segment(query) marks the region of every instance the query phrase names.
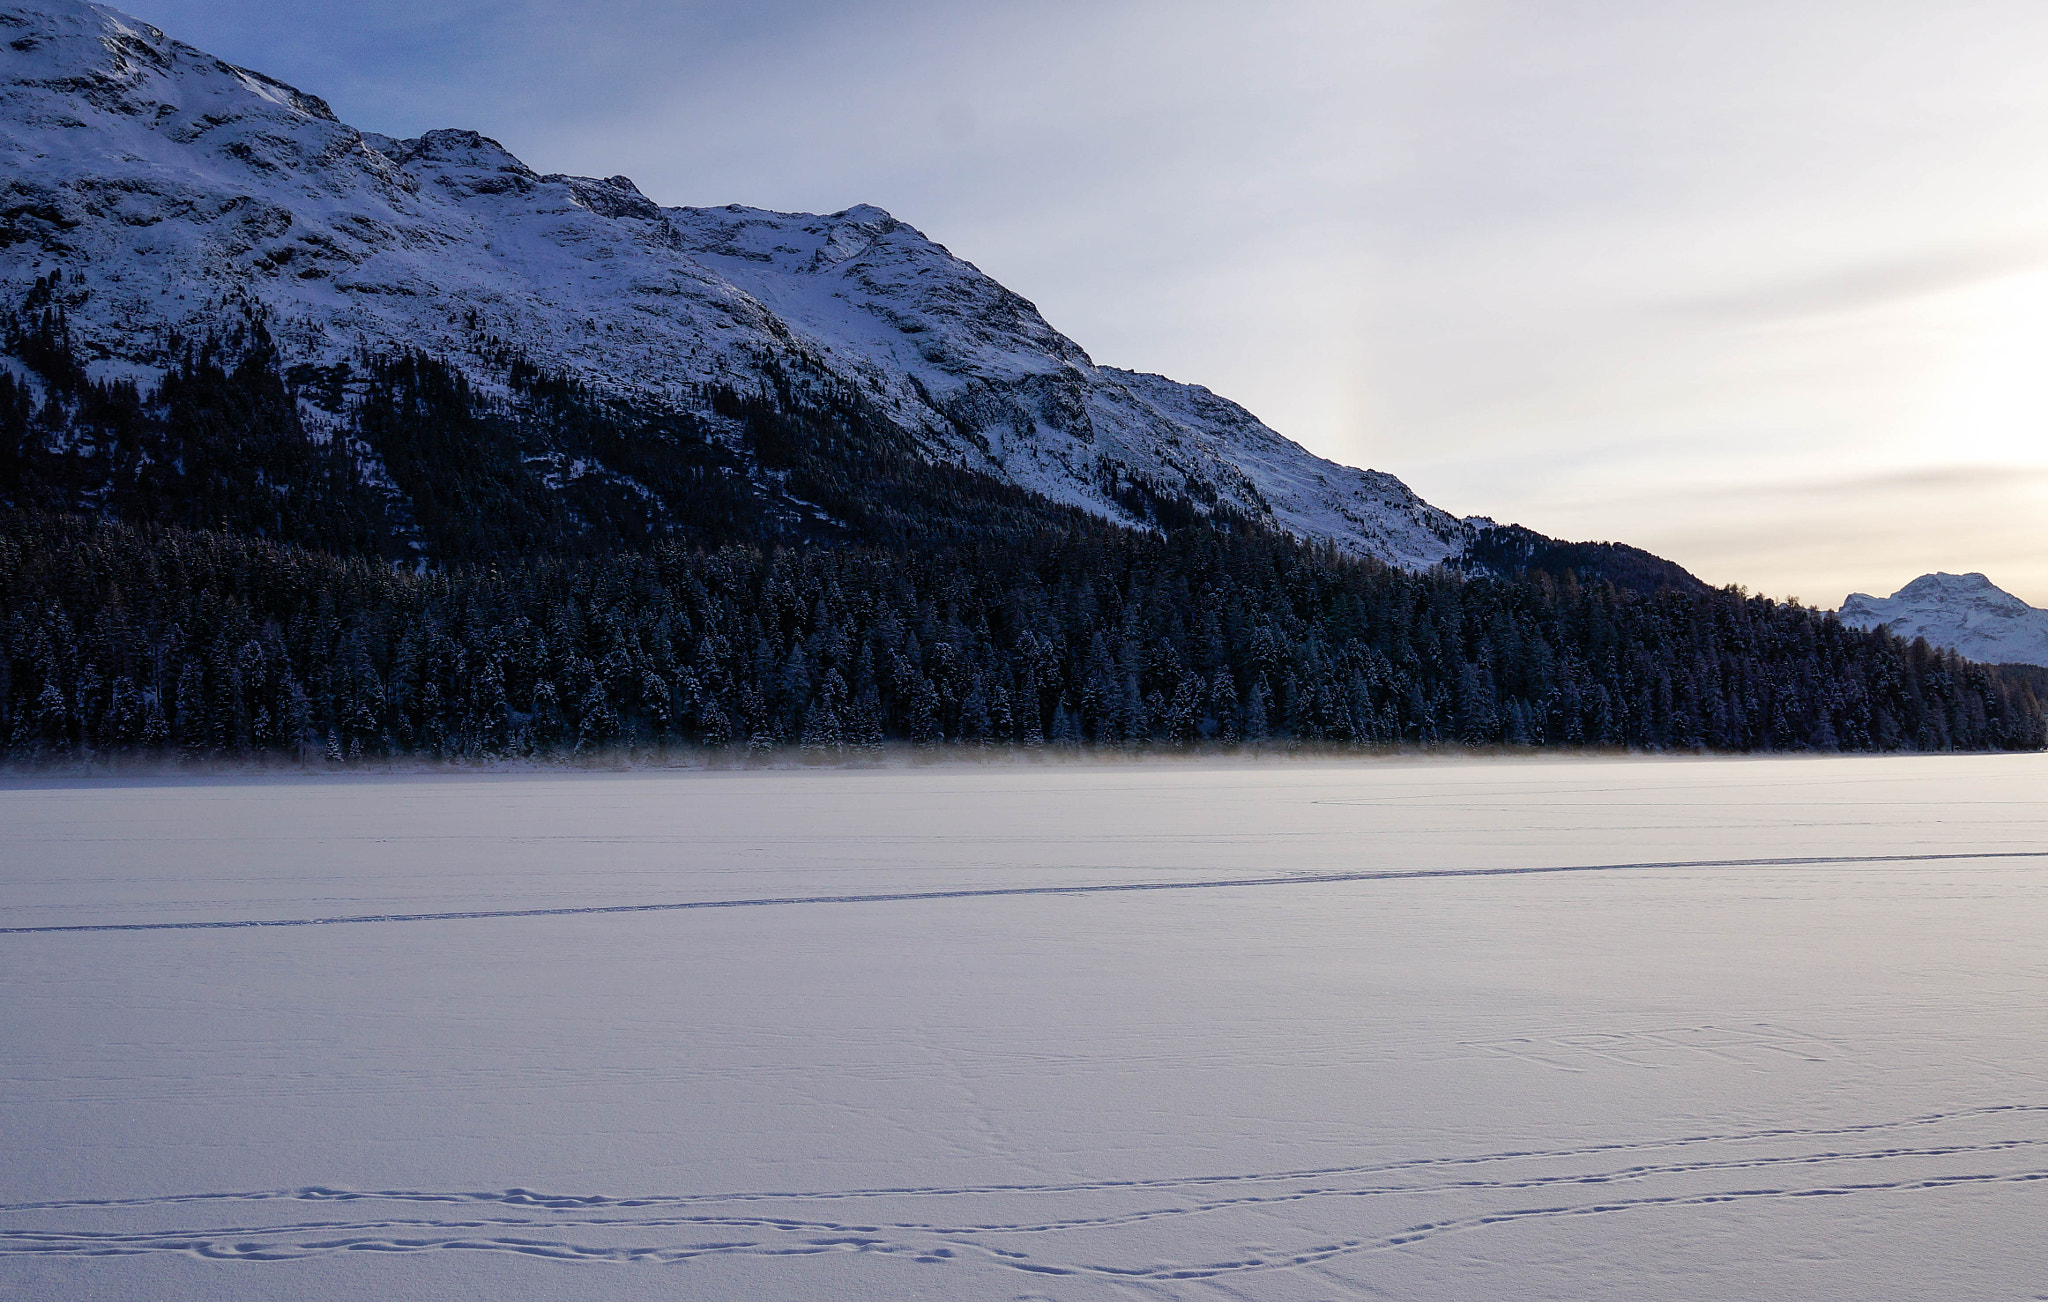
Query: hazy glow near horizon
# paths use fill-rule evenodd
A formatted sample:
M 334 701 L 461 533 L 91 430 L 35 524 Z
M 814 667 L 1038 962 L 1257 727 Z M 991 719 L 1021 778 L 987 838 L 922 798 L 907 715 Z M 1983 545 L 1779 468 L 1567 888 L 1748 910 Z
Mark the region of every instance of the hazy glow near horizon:
M 445 125 L 480 128 L 543 170 L 630 175 L 659 202 L 830 211 L 867 201 L 889 209 L 1025 295 L 1098 359 L 1208 385 L 1322 455 L 1395 472 L 1445 509 L 1651 548 L 1711 580 L 1832 605 L 1851 589 L 1887 593 L 1925 570 L 1978 571 L 2039 605 L 2048 599 L 2048 269 L 2048 8 L 2019 2 L 1532 6 L 1452 0 L 1283 0 L 1255 11 L 1213 0 L 943 6 L 928 0 L 590 3 L 368 0 L 339 11 L 304 0 L 131 0 L 124 7 L 183 39 L 326 96 L 346 122 L 399 135 Z

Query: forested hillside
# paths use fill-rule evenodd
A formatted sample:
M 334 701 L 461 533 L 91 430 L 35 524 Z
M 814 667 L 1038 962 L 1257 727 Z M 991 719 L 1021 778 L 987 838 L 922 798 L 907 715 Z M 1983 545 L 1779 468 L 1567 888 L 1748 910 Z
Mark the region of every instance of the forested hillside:
M 2041 747 L 2039 684 L 1697 579 L 1673 563 L 1617 543 L 1571 543 L 1430 506 L 1392 475 L 1323 461 L 1207 388 L 1097 364 L 1023 298 L 904 222 L 867 205 L 821 215 L 659 206 L 626 179 L 539 174 L 477 131 L 441 130 L 402 140 L 350 128 L 321 101 L 98 6 L 45 0 L 16 8 L 0 88 L 0 140 L 14 160 L 0 236 L 0 740 L 9 762 L 74 764 L 121 756 L 546 756 L 691 748 L 857 753 L 888 743 L 1141 749 L 1198 745 L 1581 745 L 1720 750 Z
M 152 389 L 89 379 L 57 304 L 33 301 L 3 326 L 21 375 L 0 371 L 0 497 L 5 503 L 0 735 L 14 763 L 73 762 L 115 755 L 526 756 L 690 746 L 848 754 L 889 742 L 1136 748 L 1216 744 L 1582 745 L 1721 750 L 2039 747 L 2045 730 L 2033 685 L 1797 607 L 1706 588 L 1676 566 L 1623 546 L 1561 544 L 1520 529 L 1485 529 L 1456 571 L 1408 572 L 1279 535 L 1214 504 L 1134 480 L 1104 485 L 1146 529 L 1129 528 L 963 468 L 927 461 L 855 392 L 798 384 L 702 394 L 708 416 L 640 409 L 539 370 L 501 343 L 495 394 L 425 355 L 372 356 L 319 373 L 287 373 L 259 316 L 178 348 L 180 362 Z
M 1187 528 L 1156 536 L 1101 526 L 925 552 L 863 548 L 683 550 L 418 573 L 218 534 L 11 512 L 0 517 L 0 736 L 16 764 L 137 756 L 455 757 L 540 756 L 705 747 L 724 752 L 796 747 L 817 760 L 860 754 L 886 742 L 1140 750 L 1199 744 L 1585 745 L 1720 750 L 2040 748 L 2043 714 L 2032 689 L 1944 653 L 1734 590 L 1650 595 L 1536 575 L 1513 580 L 1406 572 L 1280 539 Z
M 369 354 L 328 368 L 285 367 L 261 314 L 251 312 L 201 340 L 171 340 L 172 367 L 151 389 L 89 378 L 89 357 L 72 340 L 55 276 L 39 283 L 23 311 L 0 317 L 0 359 L 21 371 L 0 370 L 0 507 L 76 511 L 301 544 L 331 553 L 441 566 L 645 550 L 659 543 L 701 546 L 861 542 L 887 547 L 948 545 L 1046 528 L 1096 530 L 1108 522 L 985 474 L 919 456 L 911 438 L 851 388 L 764 362 L 761 389 L 699 386 L 688 411 L 600 396 L 576 380 L 540 369 L 506 341 L 482 338 L 469 366 L 491 377 L 489 392 L 443 360 L 417 353 Z M 1255 527 L 1222 504 L 1132 476 L 1111 473 L 1100 487 L 1133 521 L 1160 528 L 1203 522 L 1219 531 Z

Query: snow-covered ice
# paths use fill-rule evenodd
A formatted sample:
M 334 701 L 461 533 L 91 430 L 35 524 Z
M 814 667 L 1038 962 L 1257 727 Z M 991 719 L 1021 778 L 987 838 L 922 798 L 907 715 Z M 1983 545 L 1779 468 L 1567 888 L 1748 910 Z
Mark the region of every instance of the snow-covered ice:
M 2048 756 L 1684 761 L 1442 761 L 151 782 L 15 782 L 0 802 L 0 1295 L 45 1298 L 1238 1298 L 1943 1298 L 2048 1296 L 2048 849 L 2041 798 Z

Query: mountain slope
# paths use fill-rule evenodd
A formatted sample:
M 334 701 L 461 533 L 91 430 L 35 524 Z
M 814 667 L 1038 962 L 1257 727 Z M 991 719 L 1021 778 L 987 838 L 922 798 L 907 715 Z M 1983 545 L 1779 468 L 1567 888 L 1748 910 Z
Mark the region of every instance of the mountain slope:
M 1924 637 L 1931 645 L 1950 648 L 1966 658 L 1980 662 L 2048 666 L 2048 610 L 2038 609 L 1996 587 L 1981 572 L 1958 575 L 1938 572 L 1918 577 L 1887 599 L 1851 593 L 1838 612 L 1840 620 L 1854 627 L 1873 628 L 1883 623 L 1904 639 Z
M 343 399 L 360 398 L 364 357 L 414 349 L 451 365 L 479 395 L 514 400 L 513 359 L 647 411 L 694 414 L 713 435 L 721 429 L 710 389 L 862 408 L 924 458 L 973 470 L 1111 519 L 1145 522 L 1160 498 L 1236 516 L 1410 568 L 1456 558 L 1476 527 L 1429 506 L 1393 477 L 1320 460 L 1208 390 L 1097 365 L 1028 303 L 882 210 L 861 206 L 827 216 L 659 207 L 626 180 L 539 175 L 483 135 L 450 129 L 400 141 L 347 127 L 318 98 L 211 57 L 111 9 L 65 0 L 0 6 L 1 297 L 21 304 L 53 270 L 65 273 L 57 301 L 92 377 L 153 383 L 175 365 L 179 348 L 240 312 L 266 324 L 282 365 L 332 378 Z M 638 480 L 600 458 L 577 457 L 578 477 L 612 481 L 629 494 Z M 368 481 L 390 479 L 375 447 L 358 447 Z

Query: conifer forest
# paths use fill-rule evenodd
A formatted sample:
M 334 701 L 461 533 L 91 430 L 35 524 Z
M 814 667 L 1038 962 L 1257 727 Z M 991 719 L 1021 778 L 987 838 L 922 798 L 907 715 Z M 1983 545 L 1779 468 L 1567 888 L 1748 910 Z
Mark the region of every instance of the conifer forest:
M 152 389 L 88 380 L 58 310 L 32 299 L 4 327 L 13 369 L 0 372 L 0 745 L 13 765 L 209 757 L 349 764 L 368 759 L 797 753 L 819 762 L 852 760 L 889 746 L 1145 751 L 1197 748 L 1558 746 L 1731 752 L 2040 749 L 2048 735 L 2034 677 L 1978 664 L 1798 605 L 1706 585 L 1630 547 L 1554 545 L 1522 530 L 1487 530 L 1461 566 L 1411 573 L 1264 530 L 1167 486 L 1135 481 L 1112 486 L 1143 527 L 1120 526 L 964 469 L 927 461 L 853 394 L 790 382 L 758 393 L 706 388 L 696 410 L 646 412 L 541 372 L 501 345 L 502 395 L 478 394 L 456 369 L 423 355 L 366 357 L 360 366 L 292 373 L 254 318 L 211 340 L 174 341 L 177 361 Z

